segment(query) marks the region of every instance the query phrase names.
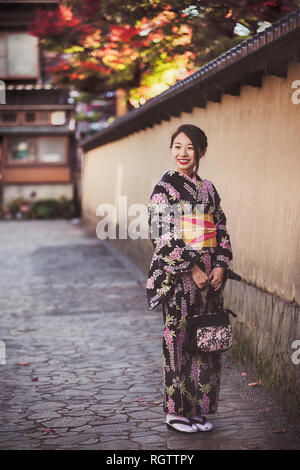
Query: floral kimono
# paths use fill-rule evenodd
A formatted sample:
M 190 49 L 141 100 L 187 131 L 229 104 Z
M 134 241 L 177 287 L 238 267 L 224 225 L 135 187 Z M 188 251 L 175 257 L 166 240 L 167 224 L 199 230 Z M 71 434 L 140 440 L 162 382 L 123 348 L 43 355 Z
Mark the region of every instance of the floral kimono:
M 191 269 L 196 264 L 208 275 L 214 267 L 220 266 L 225 269 L 222 286 L 219 291 L 222 298 L 228 271 L 231 267 L 232 253 L 229 235 L 226 228 L 226 217 L 220 206 L 220 198 L 215 187 L 211 181 L 201 178 L 195 173 L 192 178 L 177 170 L 168 170 L 153 189 L 148 209 L 150 235 L 154 250 L 147 281 L 147 297 L 150 311 L 162 302 L 164 323 L 163 346 L 164 386 L 164 409 L 166 413 L 188 416 L 213 413 L 217 412 L 221 367 L 221 353 L 209 353 L 193 354 L 186 351 L 184 345 L 186 330 L 186 316 L 204 312 L 208 290 L 207 286 L 200 289 L 192 279 Z

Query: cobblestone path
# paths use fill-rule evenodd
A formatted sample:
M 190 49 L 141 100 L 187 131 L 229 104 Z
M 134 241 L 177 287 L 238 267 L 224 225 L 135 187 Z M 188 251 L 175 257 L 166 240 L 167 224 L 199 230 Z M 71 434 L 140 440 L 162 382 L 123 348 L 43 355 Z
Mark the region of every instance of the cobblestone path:
M 89 234 L 81 224 L 75 225 L 67 221 L 2 221 L 0 225 L 1 244 L 0 248 L 1 322 L 0 338 L 6 345 L 6 362 L 0 365 L 1 382 L 0 425 L 0 449 L 104 449 L 108 450 L 141 449 L 290 449 L 299 448 L 293 428 L 286 427 L 286 432 L 274 432 L 287 425 L 284 416 L 277 416 L 279 421 L 269 419 L 247 398 L 247 378 L 240 376 L 240 368 L 225 354 L 219 412 L 211 418 L 215 427 L 212 432 L 187 435 L 172 432 L 165 427 L 162 409 L 162 315 L 160 311 L 149 311 L 145 300 L 145 286 L 138 271 L 107 242 L 101 241 Z M 258 390 L 250 393 L 264 393 Z

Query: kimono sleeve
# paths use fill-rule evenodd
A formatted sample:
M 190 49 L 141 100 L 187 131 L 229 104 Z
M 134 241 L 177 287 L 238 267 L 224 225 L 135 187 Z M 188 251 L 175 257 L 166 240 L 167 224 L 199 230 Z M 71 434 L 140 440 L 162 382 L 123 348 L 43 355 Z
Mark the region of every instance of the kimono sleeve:
M 158 262 L 158 266 L 165 271 L 172 274 L 183 273 L 190 271 L 195 264 L 200 260 L 200 254 L 191 247 L 185 244 L 182 238 L 180 227 L 180 212 L 179 205 L 172 203 L 164 189 L 155 187 L 148 206 L 148 221 L 150 237 L 154 248 L 154 256 Z
M 216 189 L 213 184 L 213 188 L 215 193 L 215 209 L 213 213 L 214 222 L 215 222 L 217 230 L 217 239 L 216 258 L 215 267 L 222 267 L 225 269 L 229 268 L 232 257 L 233 259 L 230 237 L 226 225 L 226 217 L 221 207 L 220 203 L 221 199 Z

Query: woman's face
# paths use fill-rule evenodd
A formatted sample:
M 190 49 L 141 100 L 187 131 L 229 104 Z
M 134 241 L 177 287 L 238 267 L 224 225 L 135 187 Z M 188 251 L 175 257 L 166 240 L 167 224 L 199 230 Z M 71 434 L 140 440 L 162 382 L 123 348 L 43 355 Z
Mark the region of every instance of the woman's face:
M 176 166 L 176 170 L 180 171 L 184 173 L 190 177 L 193 172 L 195 164 L 196 166 L 195 153 L 194 148 L 192 142 L 188 136 L 184 132 L 180 132 L 176 137 L 173 142 L 171 150 L 174 161 Z

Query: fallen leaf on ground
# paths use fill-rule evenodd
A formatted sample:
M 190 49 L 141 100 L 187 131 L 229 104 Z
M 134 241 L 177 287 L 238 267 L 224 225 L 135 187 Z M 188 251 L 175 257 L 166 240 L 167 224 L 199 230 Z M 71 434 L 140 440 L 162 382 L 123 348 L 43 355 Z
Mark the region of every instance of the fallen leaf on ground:
M 149 404 L 159 405 L 160 403 L 160 401 L 150 401 Z
M 31 381 L 37 381 L 40 379 L 37 377 L 33 377 L 32 376 Z
M 140 402 L 144 402 L 144 399 L 143 398 L 139 398 L 135 401 Z
M 285 431 L 285 426 L 284 428 L 273 431 L 275 433 L 284 433 Z
M 243 372 L 242 371 L 241 376 L 248 376 L 248 373 L 247 372 Z
M 46 430 L 42 430 L 42 432 L 45 432 L 50 433 L 55 432 L 54 429 L 44 429 Z
M 29 362 L 19 362 L 18 365 L 23 366 L 28 366 L 29 364 Z
M 256 382 L 248 383 L 248 386 L 256 386 L 260 384 L 259 380 L 258 382 Z

